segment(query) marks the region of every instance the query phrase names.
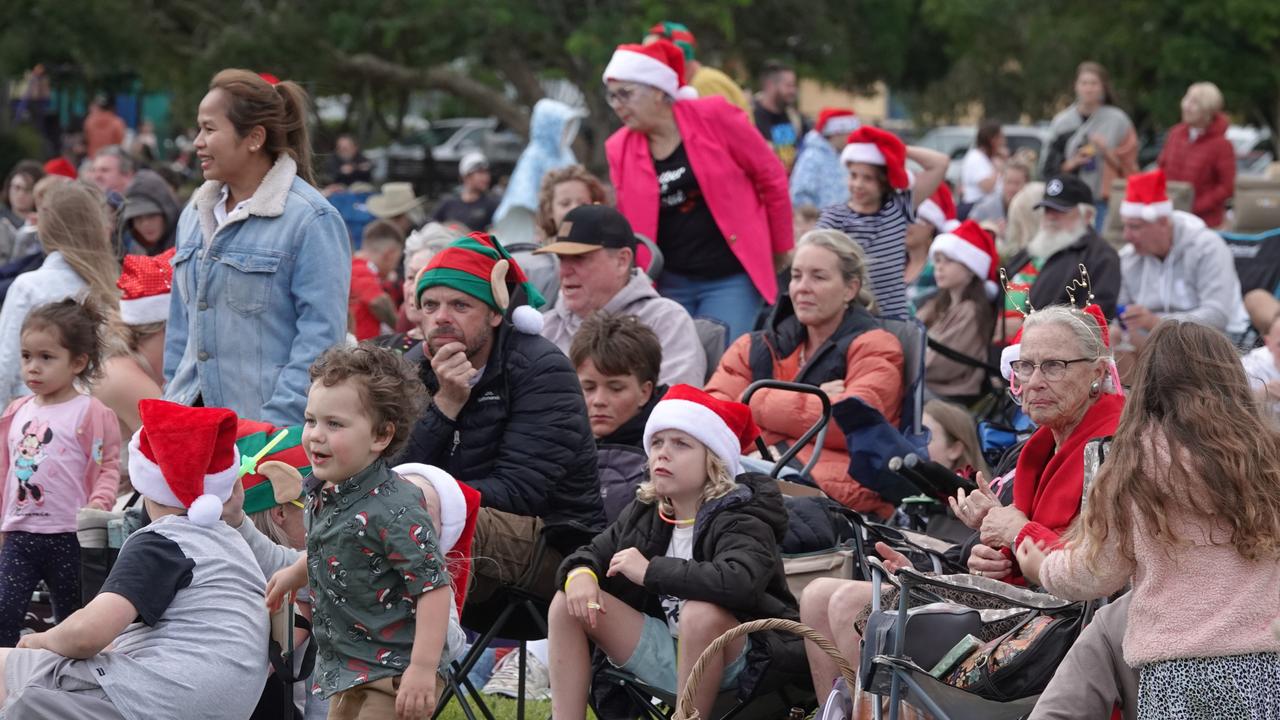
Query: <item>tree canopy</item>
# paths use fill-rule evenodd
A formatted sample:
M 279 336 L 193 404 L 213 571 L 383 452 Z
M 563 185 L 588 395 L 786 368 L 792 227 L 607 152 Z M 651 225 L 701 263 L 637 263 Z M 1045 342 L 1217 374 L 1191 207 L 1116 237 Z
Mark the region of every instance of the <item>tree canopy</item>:
M 382 124 L 401 107 L 410 90 L 436 89 L 523 132 L 530 107 L 542 93 L 540 79 L 563 78 L 583 90 L 591 115 L 585 126 L 587 145 L 597 150 L 614 122 L 599 89 L 601 71 L 616 43 L 638 41 L 651 23 L 668 18 L 686 23 L 699 37 L 699 59 L 748 76 L 772 57 L 793 62 L 801 74 L 857 91 L 881 80 L 907 99 L 914 113 L 927 122 L 944 121 L 979 103 L 988 115 L 1011 120 L 1023 115 L 1042 120 L 1069 101 L 1074 67 L 1088 58 L 1108 66 L 1122 106 L 1145 128 L 1168 126 L 1178 120 L 1178 101 L 1189 83 L 1207 79 L 1221 86 L 1230 112 L 1245 122 L 1275 126 L 1280 119 L 1280 4 L 1270 0 L 1187 0 L 1183 2 L 1092 0 L 964 0 L 862 0 L 852 3 L 823 0 L 724 0 L 686 5 L 679 17 L 666 17 L 667 5 L 656 0 L 473 0 L 463 3 L 428 0 L 239 0 L 213 5 L 195 0 L 28 0 L 0 9 L 0 73 L 14 77 L 37 62 L 80 66 L 89 78 L 131 71 L 151 87 L 173 91 L 177 108 L 194 108 L 213 71 L 228 66 L 250 67 L 301 81 L 316 95 L 350 94 Z

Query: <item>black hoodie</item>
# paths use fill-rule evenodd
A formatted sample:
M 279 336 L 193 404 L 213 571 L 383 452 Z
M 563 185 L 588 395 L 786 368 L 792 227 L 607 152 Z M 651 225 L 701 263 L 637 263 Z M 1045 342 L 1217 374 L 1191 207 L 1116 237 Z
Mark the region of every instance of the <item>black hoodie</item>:
M 180 212 L 176 197 L 168 184 L 159 174 L 149 170 L 138 170 L 125 192 L 125 204 L 120 208 L 122 244 L 124 254 L 147 255 L 152 256 L 159 255 L 175 245 L 175 234 Z M 145 246 L 134 237 L 129 221 L 122 219 L 128 216 L 131 203 L 135 205 L 145 203 L 159 208 L 165 222 L 165 230 L 159 241 L 152 246 Z

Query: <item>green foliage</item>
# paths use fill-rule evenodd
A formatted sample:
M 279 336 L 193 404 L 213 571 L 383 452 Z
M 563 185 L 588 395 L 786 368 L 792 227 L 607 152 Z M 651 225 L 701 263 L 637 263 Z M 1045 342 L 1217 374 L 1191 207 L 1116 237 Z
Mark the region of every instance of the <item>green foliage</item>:
M 274 0 L 235 0 L 213 5 L 195 0 L 24 0 L 0 8 L 0 74 L 16 77 L 36 62 L 75 64 L 91 79 L 137 73 L 149 87 L 174 89 L 177 107 L 193 107 L 213 71 L 232 64 L 303 80 L 317 94 L 349 93 L 387 111 L 412 86 L 431 86 L 420 71 L 447 66 L 494 90 L 515 86 L 521 105 L 531 101 L 538 76 L 568 78 L 590 95 L 599 87 L 599 73 L 617 42 L 637 42 L 654 21 L 677 20 L 693 28 L 699 40 L 699 59 L 749 77 L 771 57 L 791 61 L 805 74 L 851 89 L 864 89 L 879 80 L 908 97 L 921 118 L 939 120 L 962 114 L 976 101 L 993 117 L 1045 119 L 1070 100 L 1073 69 L 1083 59 L 1097 59 L 1109 68 L 1121 103 L 1141 126 L 1166 126 L 1178 120 L 1178 100 L 1190 82 L 1208 79 L 1222 87 L 1230 111 L 1243 121 L 1275 123 L 1280 112 L 1280 4 L 1272 0 L 874 0 L 728 0 L 687 4 L 676 11 L 660 0 Z M 409 72 L 394 76 L 352 71 L 351 58 L 367 55 Z M 606 109 L 593 99 L 593 111 Z

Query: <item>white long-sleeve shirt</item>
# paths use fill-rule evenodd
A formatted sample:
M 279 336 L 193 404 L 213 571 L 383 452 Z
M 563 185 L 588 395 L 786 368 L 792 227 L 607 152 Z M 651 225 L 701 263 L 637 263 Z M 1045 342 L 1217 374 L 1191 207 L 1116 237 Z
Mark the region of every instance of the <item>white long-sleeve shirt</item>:
M 30 311 L 42 305 L 75 296 L 86 288 L 87 284 L 67 262 L 60 252 L 55 251 L 47 257 L 41 267 L 18 276 L 11 285 L 0 310 L 0 402 L 6 404 L 15 397 L 31 394 L 21 378 L 21 328 Z

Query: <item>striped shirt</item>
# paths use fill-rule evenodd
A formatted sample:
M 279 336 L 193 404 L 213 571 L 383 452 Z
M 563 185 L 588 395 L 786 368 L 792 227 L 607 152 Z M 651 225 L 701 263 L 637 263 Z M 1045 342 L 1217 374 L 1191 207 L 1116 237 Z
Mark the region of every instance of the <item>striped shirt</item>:
M 910 190 L 892 193 L 875 214 L 864 214 L 850 209 L 847 204 L 836 205 L 824 208 L 817 224 L 817 228 L 828 228 L 840 230 L 859 243 L 867 254 L 870 288 L 875 298 L 881 317 L 903 319 L 909 315 L 904 278 L 906 260 L 905 241 L 907 225 L 914 220 L 915 211 L 912 205 Z

